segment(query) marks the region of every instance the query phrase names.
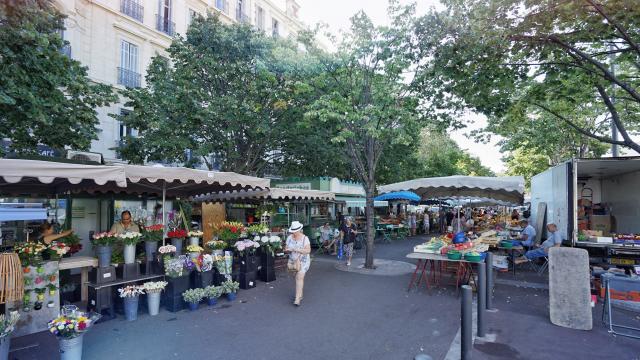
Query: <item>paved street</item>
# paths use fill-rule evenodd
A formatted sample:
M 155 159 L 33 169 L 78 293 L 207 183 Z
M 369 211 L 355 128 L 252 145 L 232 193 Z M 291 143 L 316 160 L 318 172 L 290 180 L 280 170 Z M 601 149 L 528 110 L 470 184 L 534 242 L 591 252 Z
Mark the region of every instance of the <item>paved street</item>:
M 259 283 L 257 288 L 239 292 L 238 300 L 232 303 L 222 299 L 214 309 L 202 305 L 197 312 L 182 311 L 176 314 L 163 311 L 156 318 L 141 314 L 136 322 L 125 322 L 122 317 L 96 325 L 85 337 L 84 358 L 95 360 L 119 358 L 140 359 L 177 359 L 202 355 L 205 359 L 411 359 L 419 353 L 425 353 L 435 359 L 444 359 L 459 328 L 460 301 L 451 285 L 434 289 L 427 294 L 425 290 L 406 292 L 409 275 L 395 276 L 364 275 L 336 270 L 333 257 L 321 256 L 314 261 L 306 282 L 305 298 L 300 308 L 292 307 L 293 279 L 284 273 L 272 284 Z M 602 358 L 637 359 L 640 352 L 640 342 L 609 335 L 599 321 L 599 308 L 594 313 L 594 331 L 583 332 L 559 328 L 548 323 L 547 290 L 497 285 L 495 305 L 500 311 L 488 315 L 488 332 L 495 335 L 495 342 L 475 345 L 474 359 L 583 359 Z M 58 346 L 54 337 L 44 333 L 14 340 L 14 348 L 36 344 L 40 345 L 12 353 L 11 359 L 51 359 Z M 377 258 L 402 260 L 413 245 L 425 239 L 412 239 L 378 247 Z M 499 279 L 512 279 L 512 275 L 500 273 Z

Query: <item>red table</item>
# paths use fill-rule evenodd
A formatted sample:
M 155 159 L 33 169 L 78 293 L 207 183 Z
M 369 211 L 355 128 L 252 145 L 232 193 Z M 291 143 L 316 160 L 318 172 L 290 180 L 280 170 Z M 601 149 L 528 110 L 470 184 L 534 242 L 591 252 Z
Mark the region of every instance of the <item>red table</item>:
M 457 263 L 456 268 L 456 288 L 458 288 L 465 279 L 473 280 L 473 269 L 471 265 L 473 262 L 461 259 L 462 260 L 453 260 L 445 256 L 437 254 L 419 253 L 414 252 L 407 255 L 406 257 L 410 259 L 417 259 L 418 263 L 410 281 L 407 292 L 414 287 L 418 288 L 423 281 L 423 279 L 428 290 L 430 287 L 428 272 L 431 272 L 432 284 L 438 284 L 442 274 L 442 268 L 446 262 Z

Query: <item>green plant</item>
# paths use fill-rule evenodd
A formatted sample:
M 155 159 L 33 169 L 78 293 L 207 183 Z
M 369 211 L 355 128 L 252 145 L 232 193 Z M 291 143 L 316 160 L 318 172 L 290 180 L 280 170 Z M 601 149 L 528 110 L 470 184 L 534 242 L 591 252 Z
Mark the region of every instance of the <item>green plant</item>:
M 204 289 L 200 288 L 196 288 L 194 289 L 189 289 L 185 291 L 182 295 L 185 302 L 192 303 L 199 303 L 205 296 L 205 294 Z
M 239 283 L 231 280 L 225 280 L 227 281 L 223 282 L 221 286 L 225 294 L 234 293 L 236 293 L 239 289 Z
M 210 298 L 217 298 L 221 296 L 224 292 L 222 286 L 216 286 L 210 285 L 212 286 L 208 286 L 203 289 L 204 293 L 204 297 Z
M 4 314 L 0 314 L 0 338 L 4 338 L 10 335 L 14 331 L 16 323 L 17 323 L 20 317 L 19 313 L 16 311 L 12 311 L 7 318 Z

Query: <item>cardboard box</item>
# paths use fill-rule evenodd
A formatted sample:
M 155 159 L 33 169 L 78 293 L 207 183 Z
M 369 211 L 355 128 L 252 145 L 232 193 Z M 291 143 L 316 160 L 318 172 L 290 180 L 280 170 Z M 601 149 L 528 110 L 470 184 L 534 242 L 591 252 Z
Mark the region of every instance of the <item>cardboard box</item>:
M 605 243 L 609 244 L 613 243 L 613 238 L 611 237 L 605 237 L 599 236 L 595 238 L 598 243 Z
M 590 237 L 602 237 L 603 235 L 603 234 L 601 230 L 584 230 L 583 233 Z
M 611 236 L 611 215 L 593 215 L 591 218 L 591 230 L 602 231 L 603 236 Z

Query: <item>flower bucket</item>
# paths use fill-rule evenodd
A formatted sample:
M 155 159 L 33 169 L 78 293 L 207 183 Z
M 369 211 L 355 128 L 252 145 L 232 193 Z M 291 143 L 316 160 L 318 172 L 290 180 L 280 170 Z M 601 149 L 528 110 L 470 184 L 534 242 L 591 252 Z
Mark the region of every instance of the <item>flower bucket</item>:
M 111 246 L 96 246 L 96 255 L 98 258 L 98 263 L 99 267 L 107 267 L 111 265 L 111 260 L 112 250 Z
M 182 254 L 182 251 L 183 239 L 179 238 L 172 238 L 171 241 L 172 245 L 176 247 L 175 257 L 176 256 L 178 256 Z
M 233 292 L 235 293 L 227 293 L 226 295 L 228 300 L 230 301 L 234 301 L 236 299 L 237 295 L 237 293 Z
M 154 260 L 154 255 L 157 251 L 158 243 L 157 241 L 145 241 L 145 250 L 146 258 L 147 262 L 150 262 Z
M 137 318 L 138 306 L 138 302 L 139 298 L 140 297 L 137 296 L 133 297 L 127 297 L 123 298 L 124 306 L 125 317 L 127 321 L 135 321 Z
M 189 245 L 199 246 L 199 242 L 200 238 L 198 237 L 190 237 L 189 240 Z
M 161 292 L 155 292 L 153 293 L 147 292 L 147 298 L 149 315 L 153 316 L 158 315 L 159 311 L 161 295 Z
M 123 250 L 124 260 L 125 264 L 132 264 L 135 262 L 136 246 L 134 245 L 125 245 Z
M 196 311 L 198 309 L 199 303 L 188 303 L 189 310 L 192 311 Z
M 217 303 L 217 298 L 208 298 L 208 301 L 207 302 L 209 306 L 215 306 Z
M 10 348 L 11 336 L 9 335 L 10 336 L 2 337 L 0 339 L 0 360 L 4 360 L 8 359 L 9 350 Z
M 59 338 L 60 360 L 82 360 L 83 340 L 83 334 L 73 338 Z

